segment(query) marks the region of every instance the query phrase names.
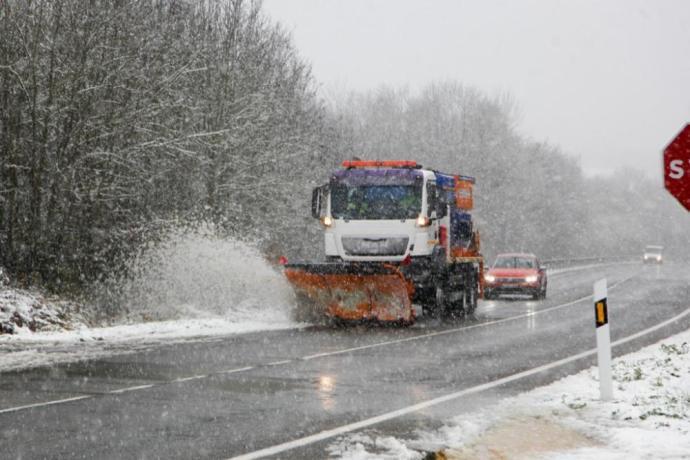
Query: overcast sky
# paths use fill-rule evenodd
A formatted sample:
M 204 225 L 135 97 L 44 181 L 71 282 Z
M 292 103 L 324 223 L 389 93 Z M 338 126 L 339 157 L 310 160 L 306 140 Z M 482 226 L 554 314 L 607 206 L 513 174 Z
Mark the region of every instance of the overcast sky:
M 433 81 L 453 79 L 478 88 L 490 95 L 509 92 L 520 105 L 519 129 L 524 136 L 558 145 L 565 152 L 579 157 L 586 173 L 608 172 L 621 165 L 630 165 L 660 178 L 662 149 L 690 118 L 690 0 L 513 0 L 263 0 L 266 13 L 289 29 L 302 56 L 312 64 L 314 75 L 326 92 L 336 89 L 368 90 L 382 85 L 407 86 L 413 90 Z

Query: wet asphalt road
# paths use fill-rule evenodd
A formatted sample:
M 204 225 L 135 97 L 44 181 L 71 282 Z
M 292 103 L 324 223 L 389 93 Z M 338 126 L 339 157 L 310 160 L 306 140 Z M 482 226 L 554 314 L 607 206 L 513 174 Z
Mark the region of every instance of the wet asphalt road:
M 592 282 L 602 277 L 608 278 L 611 336 L 614 341 L 660 323 L 690 308 L 690 271 L 687 265 L 642 266 L 638 264 L 621 264 L 551 275 L 547 300 L 504 299 L 481 302 L 474 318 L 448 322 L 421 318 L 415 326 L 406 329 L 357 327 L 341 329 L 318 327 L 297 330 L 246 334 L 208 341 L 173 345 L 101 360 L 0 374 L 0 458 L 228 458 L 273 446 L 405 408 L 556 361 L 595 348 L 594 314 L 591 302 Z M 432 428 L 447 418 L 551 381 L 595 364 L 595 357 L 591 356 L 536 374 L 365 427 L 365 431 L 408 437 L 414 428 Z M 626 353 L 690 327 L 690 314 L 674 323 L 613 349 L 614 356 Z M 335 437 L 277 452 L 276 458 L 325 458 Z

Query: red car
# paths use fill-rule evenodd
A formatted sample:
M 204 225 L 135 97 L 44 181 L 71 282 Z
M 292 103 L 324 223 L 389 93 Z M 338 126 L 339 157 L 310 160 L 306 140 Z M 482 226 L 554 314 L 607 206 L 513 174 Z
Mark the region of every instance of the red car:
M 484 299 L 490 299 L 502 294 L 525 294 L 532 295 L 534 299 L 546 299 L 547 281 L 546 271 L 540 264 L 536 256 L 532 254 L 516 253 L 498 254 L 493 266 L 484 274 Z

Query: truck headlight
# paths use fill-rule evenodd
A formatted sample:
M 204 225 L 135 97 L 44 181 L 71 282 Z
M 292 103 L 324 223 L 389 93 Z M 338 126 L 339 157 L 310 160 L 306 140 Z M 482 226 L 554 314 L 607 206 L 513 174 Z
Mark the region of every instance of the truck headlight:
M 333 221 L 332 217 L 328 216 L 324 216 L 321 220 L 322 224 L 326 227 L 329 228 L 333 226 Z
M 487 273 L 484 277 L 485 281 L 490 282 L 494 282 L 495 280 L 495 276 L 488 274 Z
M 538 278 L 538 276 L 536 275 L 530 275 L 525 278 L 525 281 L 528 283 L 533 283 L 537 282 Z

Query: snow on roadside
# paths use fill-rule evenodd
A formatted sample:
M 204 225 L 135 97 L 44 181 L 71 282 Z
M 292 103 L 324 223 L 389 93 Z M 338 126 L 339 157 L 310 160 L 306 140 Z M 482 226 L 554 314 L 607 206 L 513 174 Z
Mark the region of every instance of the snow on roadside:
M 220 316 L 205 312 L 197 318 L 184 318 L 162 321 L 137 322 L 106 327 L 90 327 L 80 312 L 82 307 L 76 303 L 47 298 L 37 292 L 0 287 L 0 372 L 110 356 L 115 354 L 135 352 L 142 349 L 184 341 L 213 340 L 222 336 L 251 332 L 295 328 L 303 326 L 276 309 L 253 307 L 252 314 Z
M 250 332 L 302 327 L 294 318 L 294 294 L 281 273 L 251 244 L 219 238 L 206 228 L 193 232 L 172 232 L 167 241 L 146 251 L 133 261 L 131 269 L 135 276 L 126 280 L 113 279 L 103 292 L 112 293 L 113 297 L 85 305 L 48 298 L 37 292 L 12 288 L 0 267 L 0 371 L 33 367 L 132 352 L 153 346 L 192 340 L 213 340 L 220 336 Z M 86 319 L 85 311 L 91 317 L 110 308 L 116 313 L 108 318 L 117 324 L 107 328 Z
M 188 341 L 214 340 L 224 336 L 255 331 L 275 330 L 299 327 L 295 323 L 266 321 L 259 318 L 253 321 L 234 322 L 221 318 L 178 320 L 162 321 L 96 328 L 81 328 L 70 331 L 27 333 L 12 335 L 0 335 L 0 372 L 91 359 L 95 359 L 120 354 L 131 353 L 157 346 Z
M 594 458 L 603 460 L 644 459 L 690 459 L 690 330 L 630 354 L 615 359 L 613 364 L 614 400 L 605 403 L 599 400 L 598 369 L 594 367 L 539 388 L 501 401 L 478 412 L 459 415 L 435 431 L 416 431 L 412 439 L 398 439 L 361 433 L 343 437 L 331 444 L 329 451 L 333 457 L 350 460 L 397 459 L 423 459 L 430 452 L 442 452 L 437 458 L 460 459 L 538 458 L 545 460 L 586 460 Z
M 120 354 L 131 353 L 157 346 L 188 341 L 216 340 L 220 337 L 235 334 L 302 327 L 286 315 L 277 314 L 275 310 L 255 308 L 251 316 L 246 315 L 237 317 L 213 315 L 207 312 L 197 318 L 184 318 L 172 320 L 140 322 L 104 327 L 92 327 L 81 313 L 82 307 L 77 303 L 48 298 L 37 292 L 0 286 L 0 372 L 99 358 Z
M 81 313 L 81 308 L 77 303 L 47 298 L 39 293 L 26 290 L 4 288 L 0 287 L 0 335 L 5 334 L 26 334 L 31 332 L 69 330 L 84 327 L 86 322 Z

